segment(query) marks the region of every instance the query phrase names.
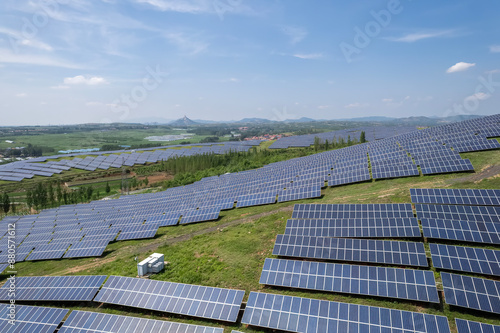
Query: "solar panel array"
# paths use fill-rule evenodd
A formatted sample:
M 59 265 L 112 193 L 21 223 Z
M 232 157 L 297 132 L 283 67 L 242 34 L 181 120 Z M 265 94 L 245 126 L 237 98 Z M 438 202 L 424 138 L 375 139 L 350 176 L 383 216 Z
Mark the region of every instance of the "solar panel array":
M 459 142 L 461 136 L 472 142 L 482 142 L 483 148 L 492 149 L 480 138 L 498 133 L 500 114 L 479 119 L 411 132 L 405 132 L 393 137 L 373 130 L 371 142 L 294 159 L 270 164 L 258 169 L 205 178 L 187 186 L 172 188 L 162 192 L 123 196 L 117 200 L 95 201 L 88 204 L 68 205 L 46 210 L 37 215 L 10 218 L 0 221 L 0 231 L 6 229 L 8 221 L 15 222 L 18 236 L 17 261 L 22 261 L 29 255 L 32 260 L 57 259 L 61 257 L 71 257 L 71 252 L 81 256 L 100 255 L 104 250 L 105 246 L 93 247 L 93 251 L 75 251 L 93 246 L 86 241 L 112 240 L 121 229 L 120 239 L 136 239 L 140 237 L 152 237 L 150 233 L 124 233 L 122 228 L 141 229 L 156 224 L 163 226 L 202 222 L 218 219 L 221 210 L 234 208 L 234 203 L 239 207 L 249 205 L 288 201 L 321 196 L 321 189 L 327 181 L 331 187 L 371 179 L 370 171 L 384 173 L 411 168 L 437 162 L 449 166 L 462 160 L 459 154 L 449 148 L 448 144 Z M 48 157 L 34 159 L 23 164 L 32 169 L 42 162 L 59 171 L 78 166 L 92 169 L 121 166 L 122 162 L 118 154 L 122 155 L 125 166 L 152 162 L 171 157 L 213 152 L 220 153 L 247 149 L 259 142 L 245 142 L 219 145 L 204 145 L 200 148 L 161 150 L 157 148 L 146 149 L 143 153 L 118 151 L 106 156 L 101 153 L 66 161 L 67 165 L 60 166 L 55 162 L 47 162 Z M 319 218 L 349 219 L 354 218 L 409 218 L 413 216 L 410 205 L 394 205 L 383 208 L 369 207 L 366 212 L 358 211 L 356 205 L 337 206 L 336 215 L 327 215 L 311 212 L 296 212 L 302 219 Z M 498 211 L 478 215 L 486 222 L 498 217 Z M 6 253 L 0 251 L 0 263 L 7 263 Z M 77 230 L 81 235 L 68 236 L 63 233 Z M 67 244 L 69 249 L 65 252 L 60 248 Z M 494 210 L 499 206 L 480 207 Z M 439 215 L 428 210 L 427 215 Z M 456 220 L 458 213 L 449 215 Z M 270 194 L 258 199 L 261 193 Z M 474 211 L 476 206 L 467 206 Z M 382 177 L 393 177 L 388 174 Z M 404 176 L 404 172 L 396 176 Z
M 347 238 L 404 238 L 421 237 L 417 218 L 379 218 L 361 219 L 288 219 L 285 233 L 286 235 L 309 236 Z
M 341 238 L 334 238 L 302 236 L 278 235 L 275 244 L 273 251 L 273 255 L 292 257 L 360 262 L 413 266 L 428 267 L 428 264 L 423 243 L 359 239 Z
M 458 333 L 500 333 L 500 325 L 493 325 L 467 320 L 456 318 L 455 321 Z
M 297 219 L 308 219 L 315 218 L 330 219 L 383 218 L 405 218 L 414 217 L 411 204 L 295 204 L 293 211 L 292 218 Z
M 441 273 L 442 280 L 446 303 L 451 305 L 499 314 L 500 314 L 500 282 L 492 280 L 447 273 Z
M 87 152 L 80 154 L 64 154 L 47 157 L 42 157 L 24 161 L 19 161 L 3 165 L 0 165 L 0 180 L 9 181 L 20 181 L 38 176 L 50 177 L 73 168 L 89 171 L 102 170 L 107 170 L 110 168 L 118 168 L 124 166 L 132 166 L 137 164 L 154 163 L 172 158 L 183 156 L 189 156 L 207 154 L 224 154 L 230 152 L 242 152 L 247 151 L 253 146 L 257 145 L 261 142 L 257 140 L 250 141 L 232 141 L 216 143 L 204 143 L 196 144 L 203 147 L 184 148 L 182 145 L 178 145 L 149 148 L 140 148 L 141 152 L 118 150 L 120 151 Z M 67 158 L 81 155 L 86 155 L 84 159 L 76 157 L 72 159 Z M 45 162 L 49 159 L 54 160 L 61 159 L 57 161 Z
M 478 189 L 410 189 L 411 198 L 413 203 L 426 204 L 470 205 L 500 206 L 500 190 Z
M 384 308 L 296 297 L 251 292 L 247 304 L 243 317 L 241 322 L 249 325 L 302 333 L 317 332 L 409 332 L 450 333 L 447 317 Z
M 428 218 L 431 219 L 460 220 L 466 221 L 489 222 L 500 222 L 500 206 L 468 206 L 446 205 L 416 204 L 415 207 L 417 212 L 417 216 L 420 220 Z
M 434 219 L 426 219 L 421 219 L 424 237 L 436 239 L 441 239 L 480 243 L 500 244 L 500 223 L 484 222 Z
M 224 329 L 218 328 L 173 322 L 117 315 L 73 310 L 59 330 L 60 333 L 111 333 L 134 332 L 177 333 L 223 333 Z
M 111 276 L 97 295 L 94 301 L 159 311 L 212 319 L 230 322 L 236 322 L 237 318 L 245 291 L 199 286 L 186 284 L 148 280 L 134 278 Z
M 360 266 L 354 265 L 288 260 L 266 258 L 260 279 L 261 284 L 267 285 L 323 291 L 340 293 L 355 294 L 413 300 L 427 302 L 439 303 L 439 299 L 433 271 L 429 271 L 368 266 Z
M 500 250 L 495 250 L 457 246 L 437 244 L 430 243 L 430 248 L 433 265 L 434 267 L 449 270 L 475 273 L 489 275 L 500 276 Z
M 10 312 L 9 305 L 5 304 L 0 304 L 0 331 L 3 333 L 53 333 L 68 312 L 70 310 L 64 309 L 18 305 L 15 306 L 15 320 L 13 324 L 9 322 L 10 317 L 8 315 Z
M 45 277 L 17 277 L 15 283 L 16 289 L 14 300 L 31 301 L 91 301 L 99 290 L 107 276 L 49 276 Z M 0 290 L 0 300 L 8 301 L 13 298 L 9 293 L 10 284 L 6 283 Z

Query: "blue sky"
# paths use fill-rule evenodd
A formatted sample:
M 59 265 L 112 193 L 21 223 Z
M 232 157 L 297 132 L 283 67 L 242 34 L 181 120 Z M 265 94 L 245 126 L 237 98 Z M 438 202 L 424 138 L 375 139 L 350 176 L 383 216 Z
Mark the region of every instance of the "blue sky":
M 500 96 L 500 3 L 496 1 L 458 1 L 365 0 L 358 1 L 246 0 L 8 0 L 0 2 L 0 125 L 34 125 L 167 119 L 176 119 L 186 115 L 192 119 L 235 120 L 247 117 L 257 117 L 280 120 L 304 117 L 319 119 L 334 119 L 369 116 L 444 116 L 458 114 L 494 114 L 499 112 Z

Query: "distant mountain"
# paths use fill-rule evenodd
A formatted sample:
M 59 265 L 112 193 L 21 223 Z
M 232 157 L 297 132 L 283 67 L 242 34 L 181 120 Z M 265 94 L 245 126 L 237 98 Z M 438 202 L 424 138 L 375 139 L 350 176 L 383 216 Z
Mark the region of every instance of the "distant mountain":
M 391 121 L 398 120 L 398 118 L 394 118 L 382 116 L 369 116 L 367 117 L 350 118 L 344 119 L 337 119 L 340 121 L 351 121 L 370 122 L 386 122 Z
M 302 118 L 294 119 L 290 119 L 284 120 L 284 122 L 293 123 L 311 122 L 317 121 L 317 120 L 310 118 L 304 117 L 300 117 Z
M 169 124 L 169 125 L 174 126 L 191 126 L 199 124 L 195 122 L 190 119 L 186 116 L 185 116 L 182 118 L 177 120 L 170 123 Z
M 238 121 L 236 122 L 239 123 L 272 123 L 273 121 L 268 119 L 260 118 L 245 118 Z

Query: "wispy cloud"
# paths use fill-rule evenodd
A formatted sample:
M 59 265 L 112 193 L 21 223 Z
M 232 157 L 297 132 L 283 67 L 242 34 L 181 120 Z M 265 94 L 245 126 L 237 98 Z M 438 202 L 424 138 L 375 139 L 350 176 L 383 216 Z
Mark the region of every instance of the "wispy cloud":
M 15 95 L 15 97 L 22 98 L 27 97 L 27 94 L 25 93 L 19 93 Z
M 190 55 L 195 55 L 205 51 L 209 47 L 209 43 L 201 41 L 194 36 L 189 36 L 185 33 L 177 32 L 179 33 L 169 33 L 165 34 L 165 38 L 170 42 L 174 44 L 178 47 L 184 52 Z
M 49 44 L 45 43 L 34 38 L 27 38 L 19 31 L 15 31 L 4 27 L 0 27 L 0 34 L 6 35 L 9 39 L 11 46 L 15 47 L 24 46 L 34 48 L 40 50 L 47 51 L 51 51 L 54 49 Z
M 290 39 L 290 43 L 292 44 L 296 44 L 303 40 L 307 35 L 308 33 L 306 29 L 300 27 L 288 26 L 283 26 L 281 29 L 282 32 L 287 35 Z
M 481 100 L 485 100 L 491 97 L 491 95 L 486 93 L 480 92 L 473 95 L 466 97 L 464 101 Z
M 98 76 L 90 77 L 86 77 L 82 75 L 77 75 L 79 76 L 72 77 L 68 77 L 64 79 L 64 84 L 69 85 L 90 85 L 92 86 L 97 85 L 108 84 L 109 82 L 102 77 L 96 77 Z
M 403 42 L 410 43 L 425 39 L 435 38 L 442 37 L 449 37 L 453 35 L 454 31 L 455 30 L 441 30 L 443 31 L 424 32 L 420 32 L 408 34 L 404 36 L 398 37 L 387 37 L 386 39 L 391 41 L 398 42 Z
M 0 49 L 0 63 L 18 64 L 29 65 L 45 66 L 67 68 L 77 69 L 82 67 L 82 66 L 68 62 L 62 59 L 55 57 L 42 55 L 30 54 L 16 54 L 8 49 Z
M 306 59 L 311 60 L 323 58 L 323 54 L 321 53 L 312 53 L 308 54 L 295 54 L 292 56 L 298 58 L 302 59 Z
M 357 108 L 368 107 L 369 105 L 368 103 L 364 103 L 354 102 L 356 103 L 352 103 L 345 106 L 345 108 Z
M 142 4 L 146 4 L 158 10 L 163 11 L 171 11 L 183 13 L 197 13 L 210 12 L 214 9 L 210 4 L 212 3 L 208 1 L 198 0 L 135 0 L 135 2 Z
M 490 52 L 495 53 L 500 53 L 500 45 L 494 45 L 490 46 Z
M 452 73 L 457 72 L 464 71 L 470 68 L 475 66 L 477 64 L 473 63 L 459 62 L 447 69 L 446 73 Z
M 65 85 L 60 85 L 56 86 L 52 86 L 49 88 L 56 90 L 65 90 L 70 88 L 69 86 Z

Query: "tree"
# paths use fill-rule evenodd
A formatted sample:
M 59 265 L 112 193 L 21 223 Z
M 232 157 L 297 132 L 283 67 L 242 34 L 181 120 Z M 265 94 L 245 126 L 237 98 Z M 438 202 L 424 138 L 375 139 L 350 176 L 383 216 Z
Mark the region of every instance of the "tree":
M 58 203 L 61 204 L 63 200 L 63 198 L 61 182 L 59 181 L 57 184 L 56 190 L 57 198 Z
M 5 213 L 6 214 L 9 212 L 11 205 L 10 199 L 7 193 L 4 193 L 2 201 L 3 205 L 3 210 Z
M 26 201 L 29 211 L 33 206 L 33 192 L 30 190 L 28 190 L 26 194 Z
M 319 150 L 320 146 L 320 139 L 319 137 L 315 137 L 314 142 L 314 150 L 317 152 Z
M 327 139 L 325 141 L 325 150 L 329 150 L 329 143 Z
M 148 186 L 149 182 L 149 181 L 148 177 L 145 177 L 144 181 L 143 181 L 145 186 Z
M 360 138 L 360 143 L 365 143 L 366 141 L 365 131 L 361 131 Z
M 110 193 L 111 189 L 108 181 L 106 184 L 105 192 L 108 194 Z

